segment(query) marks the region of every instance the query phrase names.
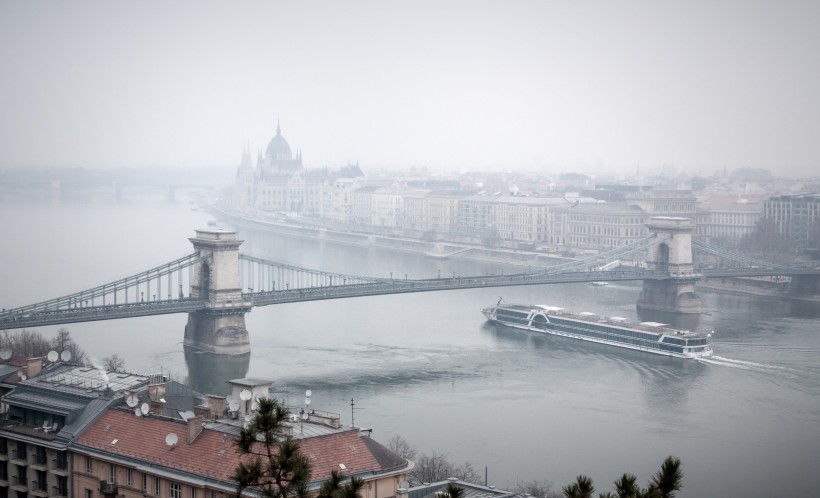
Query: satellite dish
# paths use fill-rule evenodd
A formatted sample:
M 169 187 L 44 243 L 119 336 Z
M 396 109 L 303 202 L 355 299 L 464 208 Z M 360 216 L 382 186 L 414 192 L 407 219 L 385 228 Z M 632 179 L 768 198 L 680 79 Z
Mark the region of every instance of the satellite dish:
M 142 403 L 140 407 L 140 411 L 141 411 L 143 415 L 147 415 L 149 412 L 150 408 L 148 404 L 149 403 Z
M 255 411 L 259 409 L 259 407 L 258 402 L 253 402 L 251 405 L 251 410 Z
M 68 350 L 65 350 L 60 353 L 60 359 L 65 362 L 70 361 L 72 357 L 72 353 Z
M 310 397 L 306 397 L 305 400 L 305 404 L 308 405 L 312 402 L 311 401 Z
M 178 436 L 174 433 L 168 433 L 165 438 L 165 441 L 168 446 L 175 446 L 178 441 Z
M 229 394 L 225 397 L 225 401 L 230 404 L 233 400 L 233 396 Z
M 18 370 L 17 373 L 18 377 L 22 379 L 25 375 L 23 371 L 22 370 Z
M 233 400 L 229 403 L 229 410 L 232 411 L 237 411 L 239 408 L 239 404 L 237 401 Z
M 28 377 L 24 374 L 23 373 L 20 377 L 22 381 L 25 381 L 27 378 Z
M 6 348 L 5 348 L 1 350 L 0 351 L 0 359 L 5 360 L 9 359 L 11 357 L 12 353 L 10 349 Z
M 135 407 L 139 404 L 139 400 L 138 396 L 134 394 L 130 394 L 126 399 L 126 404 L 130 407 L 134 408 Z
M 251 420 L 251 416 L 249 415 L 245 415 L 244 420 L 246 422 L 250 422 Z
M 248 429 L 249 425 L 250 427 L 250 422 L 247 422 L 247 421 L 243 423 L 243 427 L 244 429 Z
M 240 399 L 244 401 L 250 400 L 252 396 L 252 392 L 247 389 L 243 389 L 240 393 Z
M 53 363 L 57 361 L 59 358 L 59 354 L 55 351 L 53 350 L 48 352 L 47 357 L 48 361 Z
M 307 420 L 309 415 L 308 414 L 307 412 L 303 412 L 301 416 L 302 420 Z
M 309 388 L 308 390 L 306 390 L 305 394 L 308 398 L 309 397 L 312 395 L 312 392 Z
M 142 415 L 142 413 L 139 407 L 136 407 L 134 410 L 134 412 L 137 417 L 141 417 Z

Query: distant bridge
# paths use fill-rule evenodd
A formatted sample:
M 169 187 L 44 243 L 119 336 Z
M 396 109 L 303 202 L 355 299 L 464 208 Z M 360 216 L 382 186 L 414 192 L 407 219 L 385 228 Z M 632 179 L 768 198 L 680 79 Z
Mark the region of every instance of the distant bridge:
M 200 230 L 192 241 L 196 252 L 130 276 L 85 290 L 45 301 L 0 312 L 0 330 L 177 313 L 189 313 L 185 336 L 187 345 L 215 353 L 235 354 L 250 350 L 243 315 L 254 307 L 288 303 L 392 294 L 495 287 L 583 282 L 642 280 L 644 285 L 638 305 L 668 311 L 699 312 L 699 301 L 693 291 L 694 282 L 701 278 L 783 276 L 810 278 L 816 290 L 820 269 L 782 265 L 756 260 L 693 240 L 688 220 L 656 218 L 653 234 L 632 244 L 601 253 L 592 257 L 518 273 L 468 276 L 452 274 L 428 279 L 388 278 L 347 274 L 299 267 L 239 253 L 236 232 L 221 230 Z M 721 266 L 699 267 L 692 263 L 692 248 L 722 258 Z M 636 266 L 625 266 L 614 261 L 648 254 L 646 262 Z

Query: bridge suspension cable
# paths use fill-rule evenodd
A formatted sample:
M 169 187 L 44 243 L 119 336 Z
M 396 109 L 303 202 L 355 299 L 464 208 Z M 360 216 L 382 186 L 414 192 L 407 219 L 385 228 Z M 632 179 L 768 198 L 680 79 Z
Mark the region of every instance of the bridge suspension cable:
M 648 247 L 658 244 L 671 238 L 671 236 L 667 236 L 660 238 L 657 235 L 653 234 L 630 244 L 599 253 L 590 258 L 572 261 L 548 267 L 539 273 L 544 273 L 549 274 L 566 272 L 576 270 L 583 270 L 587 269 L 591 266 L 605 265 L 617 259 L 620 259 L 626 256 L 645 252 Z
M 295 266 L 246 254 L 239 254 L 241 279 L 244 290 L 251 292 L 258 291 L 270 291 L 286 289 L 291 289 L 378 282 L 378 278 L 334 272 L 328 272 L 320 270 Z
M 201 260 L 197 253 L 192 253 L 172 261 L 108 283 L 60 297 L 21 307 L 2 311 L 2 316 L 11 316 L 50 311 L 64 310 L 98 305 L 135 303 L 146 300 L 162 301 L 163 279 L 167 286 L 166 300 L 177 300 L 183 298 L 183 290 L 191 279 L 184 270 L 190 268 Z M 101 303 L 95 301 L 101 298 Z M 174 294 L 178 289 L 178 294 Z
M 692 244 L 693 248 L 738 264 L 741 266 L 784 269 L 790 269 L 793 267 L 780 264 L 758 260 L 748 257 L 734 251 L 731 251 L 711 245 L 703 241 L 693 237 Z

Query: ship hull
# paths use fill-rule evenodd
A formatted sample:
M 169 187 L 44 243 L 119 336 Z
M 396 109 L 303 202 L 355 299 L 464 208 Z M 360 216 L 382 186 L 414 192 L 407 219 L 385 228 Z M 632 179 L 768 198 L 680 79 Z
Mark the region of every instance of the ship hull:
M 657 343 L 633 344 L 627 342 L 628 338 L 620 337 L 608 338 L 602 336 L 642 332 L 624 327 L 604 327 L 596 323 L 571 320 L 576 332 L 554 328 L 553 322 L 560 318 L 533 307 L 525 320 L 516 322 L 497 316 L 497 306 L 481 309 L 482 313 L 490 322 L 533 333 L 563 337 L 628 349 L 666 356 L 689 359 L 703 358 L 712 356 L 713 352 L 709 344 L 692 347 L 681 347 L 681 351 L 668 350 L 671 346 L 661 342 L 665 336 L 670 334 L 657 334 Z M 705 340 L 704 336 L 692 336 L 693 339 Z M 587 329 L 593 327 L 598 328 L 596 332 Z M 540 322 L 535 316 L 541 317 Z M 568 321 L 563 316 L 561 320 Z M 592 336 L 593 332 L 599 337 Z

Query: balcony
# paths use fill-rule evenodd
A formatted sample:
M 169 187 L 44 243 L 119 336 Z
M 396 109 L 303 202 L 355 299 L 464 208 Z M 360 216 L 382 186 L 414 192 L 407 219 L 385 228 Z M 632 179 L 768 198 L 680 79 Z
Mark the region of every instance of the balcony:
M 0 430 L 13 432 L 19 434 L 36 437 L 40 439 L 51 440 L 55 439 L 57 435 L 56 431 L 45 431 L 42 426 L 29 425 L 17 420 L 0 419 Z
M 25 476 L 16 475 L 12 477 L 11 485 L 11 489 L 15 491 L 22 492 L 28 492 L 28 482 Z
M 118 484 L 113 482 L 100 481 L 100 493 L 104 496 L 116 496 L 118 493 Z
M 68 496 L 68 488 L 66 487 L 61 488 L 61 487 L 56 486 L 52 486 L 52 492 L 51 496 L 55 498 L 67 498 Z
M 53 474 L 60 476 L 68 476 L 69 472 L 67 458 L 52 458 L 52 463 L 51 470 Z
M 30 467 L 37 470 L 46 471 L 48 470 L 47 459 L 44 455 L 36 455 L 33 462 L 30 465 Z
M 31 481 L 31 494 L 38 496 L 47 497 L 49 496 L 45 482 L 41 484 L 39 481 Z
M 10 462 L 15 465 L 22 466 L 28 466 L 28 453 L 24 451 L 19 453 L 16 449 L 12 451 L 10 457 Z

